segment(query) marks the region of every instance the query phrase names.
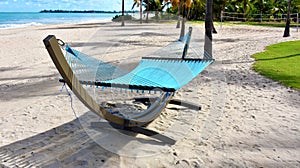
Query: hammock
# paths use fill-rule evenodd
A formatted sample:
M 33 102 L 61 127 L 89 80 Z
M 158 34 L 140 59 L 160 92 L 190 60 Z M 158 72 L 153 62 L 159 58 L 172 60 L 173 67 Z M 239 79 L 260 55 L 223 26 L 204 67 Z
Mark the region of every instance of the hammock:
M 66 58 L 74 72 L 77 72 L 78 75 L 82 84 L 108 87 L 121 88 L 133 90 L 150 91 L 158 90 L 168 92 L 174 92 L 182 87 L 194 78 L 210 64 L 214 61 L 213 60 L 193 59 L 170 58 L 148 57 L 143 57 L 138 66 L 130 72 L 127 72 L 107 63 L 101 61 L 97 61 L 93 58 L 73 49 L 69 45 L 66 48 Z
M 185 58 L 189 46 L 189 42 L 191 33 L 191 28 L 186 37 L 184 49 L 181 58 L 143 57 L 137 67 L 130 72 L 103 61 L 94 58 L 78 51 L 66 45 L 66 54 L 64 55 L 55 36 L 51 35 L 44 39 L 44 43 L 52 59 L 63 79 L 79 99 L 92 111 L 108 121 L 121 126 L 128 127 L 142 126 L 154 120 L 170 101 L 175 91 L 181 88 L 193 79 L 210 64 L 215 60 L 211 59 L 199 59 Z M 162 93 L 160 97 L 155 100 L 143 113 L 128 118 L 112 113 L 101 106 L 91 97 L 83 86 L 84 85 L 92 85 L 104 88 L 108 87 L 113 88 L 117 88 L 140 91 L 143 93 L 144 91 L 153 92 L 159 91 Z

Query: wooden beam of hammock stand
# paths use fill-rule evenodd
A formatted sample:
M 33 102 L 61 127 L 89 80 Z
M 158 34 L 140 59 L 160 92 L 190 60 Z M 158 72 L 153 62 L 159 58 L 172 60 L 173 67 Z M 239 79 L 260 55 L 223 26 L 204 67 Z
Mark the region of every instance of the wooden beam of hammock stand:
M 201 110 L 201 106 L 196 104 L 190 103 L 192 102 L 188 102 L 178 99 L 171 99 L 169 102 L 169 104 L 172 104 L 181 106 L 194 110 Z M 147 97 L 137 97 L 136 96 L 135 101 L 145 103 L 143 104 L 147 104 L 147 103 L 155 101 L 155 98 Z
M 165 107 L 172 98 L 172 94 L 168 94 L 163 92 L 161 96 L 154 101 L 149 107 L 138 115 L 134 116 L 131 118 L 124 118 L 120 116 L 111 113 L 101 106 L 90 96 L 82 85 L 82 82 L 79 81 L 72 70 L 63 54 L 56 38 L 54 35 L 48 35 L 43 41 L 48 52 L 51 58 L 63 79 L 63 80 L 69 87 L 82 103 L 87 107 L 93 112 L 109 122 L 125 127 L 133 127 L 146 125 L 155 119 Z

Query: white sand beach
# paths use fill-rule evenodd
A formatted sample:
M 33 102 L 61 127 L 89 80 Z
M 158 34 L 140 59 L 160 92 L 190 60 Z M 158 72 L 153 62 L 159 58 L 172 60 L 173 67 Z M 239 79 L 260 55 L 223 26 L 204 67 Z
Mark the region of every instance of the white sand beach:
M 129 140 L 119 135 L 107 136 L 106 140 L 111 141 L 109 145 L 118 144 L 108 147 L 101 140 L 93 138 L 75 116 L 72 111 L 68 94 L 64 91 L 60 92 L 62 84 L 58 82 L 59 75 L 47 52 L 42 41 L 47 35 L 52 34 L 73 46 L 77 49 L 97 57 L 105 53 L 104 61 L 112 61 L 125 62 L 129 60 L 136 62 L 142 57 L 176 40 L 179 36 L 180 30 L 175 28 L 175 24 L 127 24 L 124 28 L 115 23 L 103 23 L 96 23 L 53 25 L 8 29 L 0 29 L 0 129 L 0 167 L 296 167 L 300 167 L 300 92 L 286 87 L 279 83 L 260 75 L 252 69 L 253 59 L 252 54 L 263 51 L 266 46 L 283 41 L 300 40 L 300 33 L 291 28 L 291 37 L 283 38 L 283 28 L 234 25 L 225 25 L 217 28 L 218 34 L 213 35 L 214 40 L 213 45 L 216 62 L 209 67 L 193 81 L 178 91 L 177 97 L 189 102 L 193 102 L 202 106 L 201 111 L 195 111 L 178 107 L 173 105 L 168 105 L 165 111 L 147 127 L 177 140 L 174 145 L 167 145 L 144 140 L 141 135 L 138 140 Z M 192 38 L 202 46 L 203 40 L 202 34 L 193 34 Z M 83 110 L 81 118 L 87 117 L 92 114 Z M 193 25 L 204 32 L 204 25 Z M 76 104 L 75 110 L 82 110 Z M 99 128 L 100 133 L 106 131 Z M 139 145 L 136 149 L 134 142 Z

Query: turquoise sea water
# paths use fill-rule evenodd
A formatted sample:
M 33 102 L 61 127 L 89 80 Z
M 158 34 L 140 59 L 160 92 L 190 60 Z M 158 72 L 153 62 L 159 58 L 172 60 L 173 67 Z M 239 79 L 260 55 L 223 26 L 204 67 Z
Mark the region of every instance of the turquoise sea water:
M 107 21 L 112 19 L 117 14 L 113 13 L 59 13 L 48 13 L 28 12 L 0 12 L 0 29 L 3 28 L 7 28 L 22 27 L 39 25 L 48 24 L 74 23 L 86 22 L 91 21 Z

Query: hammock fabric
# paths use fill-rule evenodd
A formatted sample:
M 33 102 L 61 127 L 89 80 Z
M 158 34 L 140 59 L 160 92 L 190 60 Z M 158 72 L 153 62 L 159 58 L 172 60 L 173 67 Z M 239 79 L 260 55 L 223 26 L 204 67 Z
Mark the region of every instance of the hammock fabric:
M 66 48 L 66 58 L 74 72 L 81 71 L 77 73 L 82 84 L 94 85 L 98 86 L 107 87 L 123 88 L 127 89 L 144 91 L 159 90 L 167 92 L 174 92 L 182 87 L 193 79 L 210 64 L 214 61 L 213 60 L 197 59 L 166 58 L 150 57 L 143 57 L 138 66 L 130 72 L 127 72 L 107 63 L 100 61 L 96 61 L 94 58 L 75 50 L 68 46 Z

